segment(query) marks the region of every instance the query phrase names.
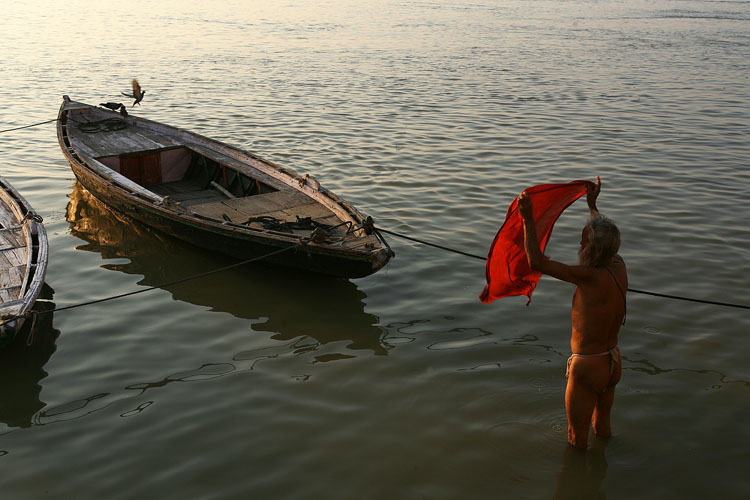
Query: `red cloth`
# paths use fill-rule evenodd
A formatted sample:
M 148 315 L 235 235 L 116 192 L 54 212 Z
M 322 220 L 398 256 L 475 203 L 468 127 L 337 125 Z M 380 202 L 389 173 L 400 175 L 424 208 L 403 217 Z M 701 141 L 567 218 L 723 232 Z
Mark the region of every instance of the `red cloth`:
M 517 208 L 518 201 L 516 197 L 509 206 L 504 223 L 497 234 L 490 248 L 486 263 L 486 274 L 487 284 L 479 299 L 486 304 L 497 299 L 510 296 L 525 295 L 531 300 L 531 295 L 541 276 L 540 272 L 531 270 L 524 247 L 523 223 Z M 544 252 L 552 231 L 553 225 L 564 210 L 576 200 L 586 193 L 590 181 L 578 180 L 567 183 L 538 185 L 525 190 L 530 196 L 533 206 L 533 217 L 536 223 L 537 235 L 541 251 Z

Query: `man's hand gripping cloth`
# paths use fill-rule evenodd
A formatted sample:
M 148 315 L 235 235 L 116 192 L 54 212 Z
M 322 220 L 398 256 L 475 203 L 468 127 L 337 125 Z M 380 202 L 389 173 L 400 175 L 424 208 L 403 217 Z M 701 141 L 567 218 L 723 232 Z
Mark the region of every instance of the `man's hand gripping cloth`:
M 486 263 L 486 274 L 487 284 L 479 298 L 486 304 L 500 298 L 519 295 L 527 295 L 529 304 L 534 289 L 541 276 L 540 272 L 534 271 L 530 268 L 524 247 L 523 222 L 517 207 L 517 197 L 509 206 L 504 223 L 497 234 L 490 248 Z M 525 190 L 530 197 L 533 205 L 533 217 L 536 223 L 537 237 L 543 254 L 550 237 L 554 223 L 566 208 L 586 193 L 590 181 L 579 180 L 568 183 L 538 185 Z

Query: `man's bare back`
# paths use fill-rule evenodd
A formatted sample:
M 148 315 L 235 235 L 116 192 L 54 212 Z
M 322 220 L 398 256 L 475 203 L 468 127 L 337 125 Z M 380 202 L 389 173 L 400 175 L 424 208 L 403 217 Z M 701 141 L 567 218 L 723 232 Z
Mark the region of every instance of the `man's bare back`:
M 625 300 L 623 293 L 628 287 L 627 275 L 624 260 L 617 254 L 605 268 L 592 268 L 590 279 L 578 286 L 574 294 L 571 315 L 572 324 L 571 347 L 571 353 L 592 354 L 602 352 L 618 344 L 618 335 L 625 313 Z

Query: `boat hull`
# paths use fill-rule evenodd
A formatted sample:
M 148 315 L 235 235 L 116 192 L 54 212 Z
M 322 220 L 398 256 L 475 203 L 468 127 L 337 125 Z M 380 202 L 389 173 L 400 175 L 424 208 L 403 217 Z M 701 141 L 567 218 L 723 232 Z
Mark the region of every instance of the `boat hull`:
M 241 234 L 231 229 L 222 230 L 213 224 L 207 224 L 193 218 L 189 219 L 147 203 L 139 203 L 130 196 L 124 195 L 105 183 L 87 168 L 75 162 L 69 162 L 76 177 L 83 187 L 102 203 L 121 214 L 146 225 L 160 232 L 205 249 L 214 251 L 243 260 L 261 258 L 262 262 L 345 278 L 360 278 L 371 274 L 382 266 L 376 261 L 369 259 L 358 259 L 354 256 L 327 253 L 318 248 L 301 245 L 294 241 L 272 240 L 247 234 Z

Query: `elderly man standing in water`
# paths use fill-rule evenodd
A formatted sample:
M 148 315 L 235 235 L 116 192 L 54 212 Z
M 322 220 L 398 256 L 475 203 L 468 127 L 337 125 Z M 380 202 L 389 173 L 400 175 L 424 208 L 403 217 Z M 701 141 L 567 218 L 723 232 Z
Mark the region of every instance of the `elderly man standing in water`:
M 526 192 L 520 195 L 518 205 L 524 227 L 524 245 L 529 264 L 532 269 L 576 285 L 572 307 L 571 355 L 566 374 L 568 378 L 565 399 L 568 422 L 568 442 L 577 448 L 586 449 L 592 419 L 595 434 L 603 438 L 611 436 L 610 418 L 616 384 L 620 381 L 622 367 L 618 345 L 618 334 L 625 317 L 628 280 L 624 260 L 617 254 L 620 244 L 620 232 L 613 222 L 600 214 L 596 206 L 596 201 L 601 189 L 601 181 L 597 176 L 597 183 L 588 185 L 587 198 L 591 217 L 583 229 L 580 245 L 578 265 L 572 266 L 547 259 L 541 252 L 532 215 L 532 201 Z

